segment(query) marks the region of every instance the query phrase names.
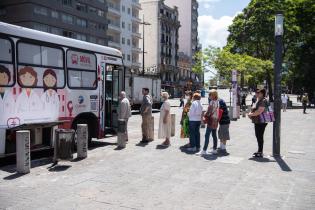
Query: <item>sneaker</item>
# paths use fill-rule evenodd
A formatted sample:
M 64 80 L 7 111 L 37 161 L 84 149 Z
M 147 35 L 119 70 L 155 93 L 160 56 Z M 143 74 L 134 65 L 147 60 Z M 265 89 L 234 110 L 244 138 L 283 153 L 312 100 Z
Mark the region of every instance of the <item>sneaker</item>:
M 197 151 L 196 147 L 189 147 L 191 148 L 187 148 L 187 151 L 192 152 L 196 152 Z
M 219 153 L 218 152 L 216 149 L 213 149 L 211 152 L 211 154 L 215 155 Z
M 199 156 L 204 156 L 208 154 L 207 152 L 208 151 L 202 150 L 197 153 L 195 154 Z

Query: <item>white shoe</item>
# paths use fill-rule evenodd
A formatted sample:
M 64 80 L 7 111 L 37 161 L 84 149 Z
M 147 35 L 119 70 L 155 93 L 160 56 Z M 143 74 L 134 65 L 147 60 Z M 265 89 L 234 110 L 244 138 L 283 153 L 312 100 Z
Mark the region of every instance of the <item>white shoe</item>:
M 202 150 L 199 152 L 195 154 L 199 156 L 204 156 L 208 154 L 207 151 L 203 150 Z
M 197 151 L 196 147 L 189 147 L 191 148 L 187 148 L 187 151 L 192 152 L 196 152 Z
M 215 155 L 218 154 L 218 151 L 213 149 L 211 152 L 211 154 Z

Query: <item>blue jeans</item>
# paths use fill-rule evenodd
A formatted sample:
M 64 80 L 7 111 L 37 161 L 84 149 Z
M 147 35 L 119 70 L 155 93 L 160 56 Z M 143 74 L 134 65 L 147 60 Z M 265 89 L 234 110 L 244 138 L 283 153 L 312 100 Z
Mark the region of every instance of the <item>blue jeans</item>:
M 204 145 L 203 150 L 206 151 L 208 147 L 210 134 L 212 133 L 213 143 L 213 149 L 217 149 L 217 129 L 213 129 L 208 127 L 206 129 L 205 137 L 205 141 Z
M 189 121 L 189 131 L 190 139 L 189 137 L 190 142 L 190 146 L 193 147 L 200 148 L 200 129 L 201 121 Z

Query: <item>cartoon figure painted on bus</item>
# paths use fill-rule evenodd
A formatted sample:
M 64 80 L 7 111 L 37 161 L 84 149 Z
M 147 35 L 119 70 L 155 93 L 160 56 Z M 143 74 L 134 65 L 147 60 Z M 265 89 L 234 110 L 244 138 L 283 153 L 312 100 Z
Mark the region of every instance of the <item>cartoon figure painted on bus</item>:
M 37 72 L 31 67 L 27 66 L 19 70 L 18 75 L 18 80 L 19 84 L 23 87 L 23 89 L 19 96 L 17 97 L 16 104 L 16 112 L 18 116 L 20 116 L 21 120 L 27 122 L 31 122 L 35 119 L 38 119 L 38 115 L 42 113 L 38 112 L 43 110 L 43 106 L 39 96 L 37 94 L 33 89 L 33 87 L 37 86 L 38 79 L 37 78 Z
M 5 86 L 7 86 L 10 84 L 11 78 L 11 74 L 8 68 L 2 65 L 0 65 L 0 128 L 7 127 L 8 125 L 8 119 L 13 117 L 14 115 L 14 109 L 15 101 L 12 92 L 8 90 L 6 90 Z
M 41 97 L 41 101 L 43 102 L 44 112 L 46 114 L 48 114 L 49 120 L 58 120 L 59 110 L 59 99 L 57 91 L 57 76 L 54 70 L 50 69 L 46 69 L 44 72 L 43 77 L 43 82 L 44 92 L 42 96 Z

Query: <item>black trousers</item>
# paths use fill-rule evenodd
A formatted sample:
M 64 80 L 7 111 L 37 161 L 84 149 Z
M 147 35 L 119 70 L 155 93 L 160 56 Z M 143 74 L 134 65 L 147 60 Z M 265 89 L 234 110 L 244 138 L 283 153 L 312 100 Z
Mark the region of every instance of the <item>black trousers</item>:
M 264 139 L 264 135 L 265 129 L 267 125 L 267 123 L 255 123 L 255 134 L 257 139 L 258 147 L 258 152 L 262 152 L 261 153 L 263 152 Z

